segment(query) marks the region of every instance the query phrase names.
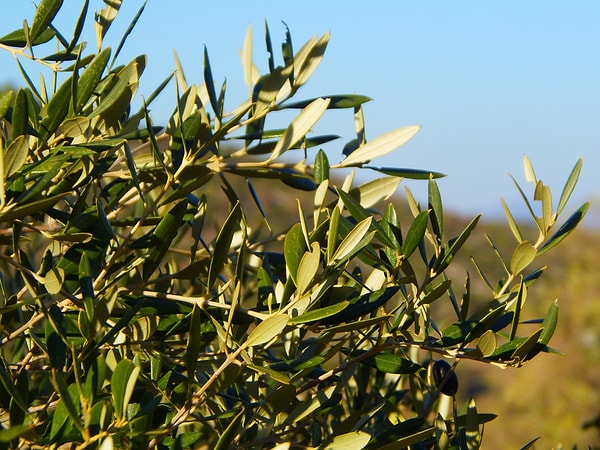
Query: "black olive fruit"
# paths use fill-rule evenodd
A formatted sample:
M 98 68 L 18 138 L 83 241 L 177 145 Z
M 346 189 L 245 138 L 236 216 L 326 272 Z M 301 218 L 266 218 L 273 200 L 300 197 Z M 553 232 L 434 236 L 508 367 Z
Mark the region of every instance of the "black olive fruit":
M 444 395 L 453 396 L 458 392 L 458 379 L 456 373 L 452 370 L 452 366 L 444 360 L 439 360 L 434 363 L 432 370 L 432 374 L 436 385 Z

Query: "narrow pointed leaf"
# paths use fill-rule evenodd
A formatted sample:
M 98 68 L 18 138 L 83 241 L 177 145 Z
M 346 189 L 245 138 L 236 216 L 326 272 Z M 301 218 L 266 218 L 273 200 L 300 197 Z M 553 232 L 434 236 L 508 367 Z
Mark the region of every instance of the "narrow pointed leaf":
M 294 283 L 297 284 L 298 267 L 303 256 L 307 249 L 306 243 L 303 234 L 301 224 L 297 223 L 287 232 L 284 242 L 284 252 L 286 267 L 289 275 Z
M 286 314 L 276 314 L 268 317 L 257 326 L 250 334 L 244 345 L 246 347 L 261 345 L 265 344 L 282 332 L 288 323 L 290 317 Z
M 9 177 L 21 169 L 27 158 L 29 150 L 28 137 L 24 135 L 21 135 L 11 142 L 4 152 L 4 176 Z
M 326 110 L 330 100 L 319 98 L 307 106 L 290 124 L 283 135 L 278 141 L 268 161 L 274 160 L 297 143 L 301 139 L 307 134 L 318 121 Z
M 402 249 L 403 257 L 404 259 L 409 258 L 423 240 L 429 219 L 429 211 L 427 210 L 419 213 L 415 218 L 408 231 L 407 232 Z
M 579 159 L 573 168 L 569 176 L 561 194 L 556 212 L 557 216 L 560 215 L 564 208 L 568 202 L 573 192 L 578 181 L 582 166 L 584 160 Z
M 323 97 L 330 100 L 328 109 L 349 108 L 354 108 L 372 100 L 372 99 L 364 95 L 348 94 L 346 95 L 336 95 Z M 317 99 L 315 98 L 305 100 L 297 101 L 290 103 L 286 103 L 280 108 L 294 108 L 303 109 L 315 100 Z
M 232 209 L 224 223 L 216 239 L 214 252 L 210 263 L 208 277 L 208 287 L 211 288 L 214 284 L 228 257 L 230 250 L 234 234 L 240 227 L 240 222 L 242 218 L 242 213 L 239 201 Z
M 343 261 L 358 250 L 362 240 L 367 234 L 372 222 L 372 217 L 367 217 L 355 226 L 342 241 L 337 248 L 332 256 L 332 260 L 336 262 Z
M 289 321 L 290 324 L 299 324 L 315 322 L 319 321 L 326 318 L 334 315 L 342 311 L 350 304 L 345 300 L 326 307 L 315 309 L 292 318 Z
M 98 53 L 85 70 L 79 77 L 77 85 L 77 100 L 75 106 L 74 115 L 78 115 L 83 107 L 88 101 L 101 80 L 102 75 L 110 57 L 111 49 L 107 48 Z
M 419 131 L 420 126 L 406 126 L 389 132 L 378 137 L 361 146 L 340 163 L 338 167 L 347 167 L 360 165 L 380 156 L 382 156 L 393 151 L 407 142 Z
M 503 198 L 501 198 L 501 202 L 506 216 L 509 227 L 511 231 L 515 237 L 518 243 L 523 242 L 522 234 L 508 206 Z
M 384 167 L 366 166 L 362 166 L 365 168 L 371 169 L 387 175 L 397 177 L 411 179 L 427 180 L 431 178 L 436 179 L 441 178 L 447 176 L 440 172 L 427 170 L 404 168 Z
M 589 208 L 590 204 L 589 202 L 586 202 L 565 221 L 565 222 L 551 238 L 546 241 L 543 246 L 539 249 L 538 254 L 542 254 L 549 250 L 557 245 L 572 232 L 581 221 Z
M 62 5 L 63 1 L 61 0 L 42 0 L 37 8 L 29 33 L 31 42 L 33 42 L 45 31 L 52 21 Z

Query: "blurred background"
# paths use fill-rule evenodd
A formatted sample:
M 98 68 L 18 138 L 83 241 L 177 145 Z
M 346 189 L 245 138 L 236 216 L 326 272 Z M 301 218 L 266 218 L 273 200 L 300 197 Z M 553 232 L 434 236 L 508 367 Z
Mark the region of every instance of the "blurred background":
M 504 197 L 519 219 L 526 219 L 526 211 L 508 174 L 523 181 L 522 156 L 529 155 L 538 175 L 558 196 L 575 161 L 584 158 L 583 171 L 568 213 L 600 193 L 597 174 L 600 167 L 600 26 L 600 2 L 499 1 L 495 2 L 457 1 L 449 2 L 413 1 L 345 2 L 340 0 L 291 2 L 150 0 L 119 58 L 124 62 L 143 52 L 150 58 L 137 95 L 147 95 L 175 69 L 173 50 L 177 51 L 189 83 L 202 83 L 203 45 L 207 47 L 216 84 L 227 80 L 226 106 L 233 108 L 248 96 L 239 55 L 249 25 L 254 32 L 254 60 L 261 71 L 266 71 L 268 55 L 264 45 L 264 27 L 267 20 L 278 63 L 287 25 L 296 51 L 311 37 L 331 31 L 331 39 L 323 62 L 300 96 L 307 98 L 327 94 L 364 94 L 374 99 L 364 106 L 367 140 L 403 125 L 419 124 L 423 126 L 415 138 L 399 150 L 377 161 L 378 165 L 437 170 L 449 175 L 438 181 L 446 207 L 457 219 L 483 212 L 485 221 L 471 247 L 464 250 L 464 269 L 474 273 L 467 256 L 490 254 L 482 235 L 487 231 L 498 241 L 511 245 L 507 229 L 497 224 L 504 219 L 499 196 Z M 582 227 L 556 251 L 545 256 L 550 270 L 530 294 L 530 314 L 542 316 L 550 303 L 558 297 L 562 312 L 553 345 L 566 355 L 543 355 L 520 369 L 503 370 L 467 362 L 459 366 L 464 399 L 476 394 L 479 410 L 499 413 L 500 417 L 486 427 L 486 448 L 515 448 L 540 435 L 539 448 L 600 447 L 599 427 L 593 424 L 600 416 L 600 294 L 598 262 L 600 212 L 594 201 Z M 332 111 L 315 132 L 340 134 L 343 138 L 327 146 L 331 162 L 340 161 L 342 145 L 354 137 L 352 111 Z M 26 17 L 30 24 L 36 7 L 30 2 L 4 2 L 0 19 L 0 36 L 16 29 Z M 105 40 L 115 48 L 143 1 L 127 0 Z M 22 84 L 19 69 L 9 52 L 0 52 L 0 88 L 13 87 Z M 175 88 L 172 82 L 151 107 L 155 124 L 165 123 L 174 108 Z M 83 4 L 81 0 L 67 0 L 54 25 L 68 36 Z M 35 83 L 42 68 L 23 60 L 24 66 Z M 410 188 L 425 199 L 427 184 L 410 182 Z M 96 45 L 93 29 L 88 26 L 83 35 L 90 45 Z M 91 0 L 90 13 L 103 7 L 103 1 Z

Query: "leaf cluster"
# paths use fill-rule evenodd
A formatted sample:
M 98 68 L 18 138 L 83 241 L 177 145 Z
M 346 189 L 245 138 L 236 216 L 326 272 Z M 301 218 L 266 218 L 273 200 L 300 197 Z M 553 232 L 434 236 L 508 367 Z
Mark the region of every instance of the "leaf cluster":
M 577 180 L 582 163 L 576 164 L 554 212 L 550 189 L 536 178 L 527 159 L 526 172 L 535 185 L 534 201 L 541 201 L 542 214 L 539 218 L 519 186 L 540 233 L 536 241 L 525 240 L 508 208 L 504 208 L 517 244 L 509 260 L 497 255 L 507 277 L 494 284 L 479 266 L 474 266 L 490 288 L 485 309 L 473 311 L 469 276 L 460 295 L 446 271 L 477 225 L 478 215 L 456 237 L 446 238 L 442 202 L 434 171 L 372 166 L 371 161 L 400 147 L 418 131 L 418 126 L 405 126 L 367 141 L 362 106 L 370 98 L 359 95 L 329 95 L 301 101 L 295 98 L 322 60 L 330 35 L 314 37 L 296 51 L 287 29 L 277 65 L 270 32 L 265 25 L 265 44 L 269 55 L 265 74 L 252 62 L 253 36 L 249 28 L 241 55 L 249 98 L 231 111 L 225 111 L 226 84 L 216 85 L 207 48 L 203 51 L 204 82 L 189 83 L 180 67 L 148 96 L 139 112 L 130 109 L 147 62 L 144 54 L 121 66 L 117 58 L 144 7 L 138 13 L 115 51 L 103 42 L 122 2 L 111 1 L 95 16 L 96 52 L 79 40 L 89 11 L 86 0 L 70 41 L 51 24 L 63 2 L 41 0 L 32 22 L 0 38 L 0 45 L 15 55 L 27 86 L 0 94 L 0 326 L 0 416 L 0 447 L 181 448 L 204 445 L 214 448 L 478 448 L 484 424 L 495 416 L 478 412 L 473 399 L 460 408 L 454 397 L 460 385 L 454 369 L 464 359 L 515 367 L 546 351 L 557 322 L 558 305 L 552 302 L 544 319 L 524 319 L 528 286 L 539 278 L 545 268 L 529 270 L 536 257 L 554 247 L 576 227 L 588 208 L 585 204 L 552 233 Z M 311 192 L 310 211 L 298 203 L 298 215 L 275 227 L 255 185 L 260 179 L 272 187 Z M 343 146 L 341 161 L 332 164 L 321 146 L 339 137 L 310 132 L 330 109 L 351 109 L 357 137 Z M 393 204 L 381 205 L 394 194 L 404 177 L 428 182 L 428 205 L 420 205 L 407 188 L 408 211 L 402 216 Z M 172 114 L 165 128 L 154 126 L 149 107 L 155 97 L 172 82 L 177 93 Z M 18 61 L 25 57 L 51 68 L 54 80 L 34 85 Z M 343 167 L 374 171 L 380 178 L 355 186 L 353 170 L 338 186 L 330 174 Z M 284 129 L 268 129 L 269 119 L 285 111 L 299 111 Z M 451 304 L 452 317 L 434 317 L 433 303 Z M 51 40 L 59 50 L 39 58 Z M 259 225 L 250 225 L 254 210 L 260 213 Z M 241 201 L 248 192 L 253 203 Z

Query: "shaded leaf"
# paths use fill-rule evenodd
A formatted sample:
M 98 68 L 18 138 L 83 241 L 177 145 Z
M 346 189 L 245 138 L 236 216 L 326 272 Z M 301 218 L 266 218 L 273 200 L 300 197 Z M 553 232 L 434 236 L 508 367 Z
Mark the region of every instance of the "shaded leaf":
M 557 231 L 554 235 L 550 237 L 538 251 L 538 255 L 540 255 L 559 244 L 560 242 L 570 234 L 581 221 L 589 209 L 590 203 L 586 202 L 568 218 L 565 222 Z
M 234 206 L 222 226 L 216 239 L 214 252 L 209 266 L 208 283 L 208 287 L 212 288 L 219 274 L 222 269 L 229 254 L 233 238 L 235 231 L 239 229 L 242 216 L 241 208 L 239 202 L 234 205 Z
M 364 166 L 362 168 L 367 168 L 391 176 L 412 179 L 427 180 L 431 178 L 435 179 L 445 177 L 446 175 L 440 172 L 426 170 L 405 168 L 386 167 Z
M 345 95 L 334 95 L 322 97 L 330 100 L 328 107 L 328 109 L 349 108 L 354 108 L 373 99 L 363 95 L 351 94 L 347 94 Z M 281 108 L 295 108 L 302 109 L 304 108 L 317 99 L 316 97 L 315 98 L 282 104 Z

